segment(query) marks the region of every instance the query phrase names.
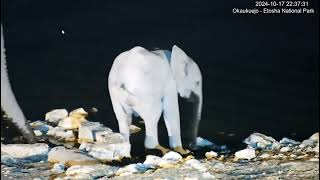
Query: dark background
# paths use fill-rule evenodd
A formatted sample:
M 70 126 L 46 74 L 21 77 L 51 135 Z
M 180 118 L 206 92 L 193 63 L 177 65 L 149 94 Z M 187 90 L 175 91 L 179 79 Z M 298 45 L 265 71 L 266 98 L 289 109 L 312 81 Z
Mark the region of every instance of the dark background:
M 117 131 L 117 124 L 110 101 L 107 86 L 107 77 L 113 61 L 118 54 L 137 45 L 150 49 L 155 47 L 169 49 L 175 44 L 179 46 L 198 63 L 202 71 L 204 99 L 203 114 L 200 129 L 200 136 L 220 143 L 233 145 L 240 142 L 252 132 L 257 131 L 278 138 L 285 136 L 300 140 L 308 137 L 319 129 L 318 59 L 319 55 L 319 27 L 318 4 L 309 0 L 310 6 L 316 9 L 316 14 L 280 15 L 250 15 L 232 14 L 232 8 L 254 8 L 254 1 L 215 1 L 211 0 L 195 1 L 106 1 L 61 1 L 1 0 L 1 10 L 10 79 L 16 96 L 28 119 L 35 120 L 44 119 L 44 114 L 52 109 L 63 108 L 70 110 L 80 107 L 88 108 L 95 107 L 100 111 L 90 120 L 97 120 Z M 159 134 L 165 138 L 165 129 L 161 126 Z M 67 33 L 62 35 L 61 30 Z

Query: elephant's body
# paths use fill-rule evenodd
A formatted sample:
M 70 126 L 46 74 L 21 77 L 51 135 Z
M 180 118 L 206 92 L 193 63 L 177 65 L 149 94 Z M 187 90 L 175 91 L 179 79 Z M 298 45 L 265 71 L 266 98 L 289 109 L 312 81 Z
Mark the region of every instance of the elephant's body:
M 115 59 L 110 72 L 108 81 L 109 91 L 114 111 L 118 121 L 120 132 L 129 139 L 129 126 L 132 120 L 132 115 L 138 115 L 144 120 L 146 132 L 145 147 L 149 149 L 154 149 L 158 144 L 158 122 L 162 113 L 164 118 L 168 133 L 170 146 L 173 148 L 182 147 L 180 128 L 180 118 L 178 100 L 178 94 L 186 99 L 190 98 L 193 91 L 197 93 L 201 97 L 196 110 L 198 120 L 194 120 L 194 126 L 190 132 L 190 138 L 195 142 L 198 126 L 200 119 L 202 100 L 201 78 L 201 74 L 197 65 L 189 58 L 175 45 L 172 52 L 164 50 L 149 51 L 141 47 L 136 47 L 128 51 L 122 53 Z M 188 73 L 193 74 L 196 78 L 190 76 L 186 77 Z
M 13 92 L 10 84 L 7 70 L 5 53 L 4 42 L 2 24 L 1 27 L 1 107 L 8 117 L 12 119 L 12 121 L 17 127 L 21 132 L 27 142 L 32 143 L 36 141 L 36 140 L 35 136 L 28 123 L 20 107 L 17 102 Z
M 175 81 L 172 75 L 171 69 L 168 61 L 164 61 L 161 57 L 148 51 L 141 47 L 136 47 L 119 55 L 115 60 L 109 75 L 109 90 L 114 110 L 119 123 L 120 132 L 129 137 L 129 126 L 131 123 L 132 113 L 136 113 L 145 121 L 146 131 L 146 141 L 145 146 L 150 149 L 155 147 L 158 143 L 157 132 L 158 122 L 162 112 L 164 113 L 164 117 L 170 140 L 170 145 L 173 147 L 181 146 L 180 131 L 180 123 L 177 92 Z

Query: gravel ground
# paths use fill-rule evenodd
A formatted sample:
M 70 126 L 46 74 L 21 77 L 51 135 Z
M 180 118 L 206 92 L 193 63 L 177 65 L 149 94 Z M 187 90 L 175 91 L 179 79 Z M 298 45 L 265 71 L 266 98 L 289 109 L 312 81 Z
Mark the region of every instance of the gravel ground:
M 133 179 L 137 180 L 152 179 L 175 179 L 179 180 L 196 179 L 288 179 L 292 180 L 297 179 L 319 179 L 319 158 L 312 158 L 311 160 L 295 161 L 289 161 L 273 160 L 250 162 L 224 162 L 216 160 L 200 160 L 208 170 L 203 172 L 183 164 L 177 167 L 153 170 L 150 170 L 142 174 L 135 174 L 127 176 L 117 176 L 111 177 L 111 179 L 122 180 Z M 14 179 L 53 179 L 56 177 L 51 175 L 50 171 L 51 167 L 49 163 L 31 163 L 26 165 L 16 165 L 12 167 L 1 165 L 1 179 L 9 178 Z

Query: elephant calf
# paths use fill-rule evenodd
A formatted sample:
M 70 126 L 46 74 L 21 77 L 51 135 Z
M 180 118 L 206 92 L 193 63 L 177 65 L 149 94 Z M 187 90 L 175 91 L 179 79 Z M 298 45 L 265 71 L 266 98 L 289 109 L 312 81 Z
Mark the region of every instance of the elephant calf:
M 184 143 L 189 149 L 195 146 L 199 122 L 201 118 L 202 104 L 202 78 L 200 70 L 197 64 L 179 47 L 174 45 L 171 52 L 166 50 L 149 51 L 141 47 L 135 47 L 118 55 L 114 61 L 108 77 L 108 86 L 113 108 L 118 122 L 120 132 L 129 140 L 129 127 L 132 121 L 132 115 L 140 116 L 144 120 L 145 124 L 146 135 L 144 144 L 146 149 L 160 149 L 164 154 L 168 150 L 158 144 L 158 122 L 162 113 L 163 115 L 169 138 L 170 147 L 182 154 L 188 153 L 182 146 L 180 124 L 188 124 L 183 137 Z M 192 118 L 180 120 L 178 98 L 178 94 L 183 98 L 194 104 L 193 109 L 195 114 Z

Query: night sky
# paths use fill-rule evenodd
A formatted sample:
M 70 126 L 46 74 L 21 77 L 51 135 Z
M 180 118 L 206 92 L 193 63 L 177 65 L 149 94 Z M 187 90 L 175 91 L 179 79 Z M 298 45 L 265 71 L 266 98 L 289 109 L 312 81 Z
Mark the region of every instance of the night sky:
M 222 143 L 239 142 L 255 130 L 277 138 L 285 136 L 300 140 L 308 137 L 319 129 L 318 59 L 319 55 L 319 22 L 318 5 L 309 0 L 310 6 L 316 8 L 316 15 L 246 15 L 232 14 L 232 8 L 237 7 L 252 8 L 255 1 L 215 1 L 211 0 L 195 1 L 97 1 L 49 1 L 7 0 L 1 2 L 1 20 L 4 28 L 5 42 L 10 79 L 16 96 L 28 119 L 35 120 L 43 119 L 45 113 L 52 109 L 63 108 L 70 110 L 80 107 L 88 108 L 96 107 L 99 111 L 94 119 L 117 130 L 117 124 L 109 97 L 107 86 L 107 77 L 113 61 L 118 54 L 137 45 L 150 49 L 155 48 L 170 49 L 175 44 L 184 49 L 186 53 L 196 61 L 202 71 L 204 100 L 202 120 L 200 126 L 200 136 Z M 236 136 L 225 136 L 220 132 L 233 133 Z M 159 131 L 166 131 L 162 127 Z

